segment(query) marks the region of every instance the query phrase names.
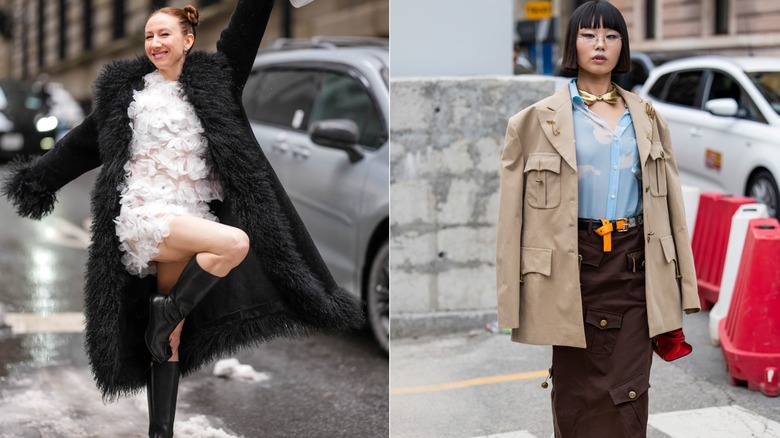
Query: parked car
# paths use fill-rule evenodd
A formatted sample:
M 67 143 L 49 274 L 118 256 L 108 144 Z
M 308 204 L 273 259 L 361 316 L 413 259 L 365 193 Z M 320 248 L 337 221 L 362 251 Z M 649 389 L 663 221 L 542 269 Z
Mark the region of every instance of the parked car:
M 37 83 L 15 80 L 1 80 L 0 85 L 0 160 L 5 161 L 13 158 L 18 155 L 33 155 L 45 153 L 70 129 L 80 123 L 84 117 L 82 109 L 62 85 L 55 83 Z
M 7 160 L 19 155 L 40 154 L 54 146 L 57 120 L 48 114 L 48 109 L 44 105 L 44 100 L 39 93 L 34 93 L 31 82 L 23 81 L 2 80 L 0 84 L 0 159 Z
M 702 189 L 750 196 L 767 206 L 771 216 L 777 217 L 779 193 L 777 183 L 780 172 L 780 59 L 755 57 L 747 58 L 732 58 L 716 56 L 705 56 L 672 61 L 654 70 L 639 94 L 655 102 L 655 106 L 668 121 L 678 166 L 683 173 L 683 181 L 696 185 Z
M 651 71 L 656 67 L 676 58 L 680 58 L 680 55 L 671 55 L 664 53 L 640 52 L 631 52 L 630 56 L 631 60 L 631 71 L 625 74 L 613 75 L 612 80 L 622 88 L 629 91 L 638 92 L 647 79 Z M 564 71 L 560 69 L 561 60 L 556 65 L 554 76 L 576 77 L 577 72 Z
M 309 40 L 279 39 L 271 49 L 260 51 L 244 91 L 244 105 L 258 141 L 279 177 L 338 283 L 363 298 L 366 303 L 368 321 L 380 345 L 387 351 L 389 326 L 389 110 L 388 39 L 360 38 L 316 38 Z

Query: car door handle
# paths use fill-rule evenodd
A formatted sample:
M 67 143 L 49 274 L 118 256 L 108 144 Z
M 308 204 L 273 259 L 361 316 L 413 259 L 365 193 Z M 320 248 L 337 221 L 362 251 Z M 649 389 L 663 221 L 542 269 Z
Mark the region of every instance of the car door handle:
M 310 149 L 305 147 L 298 147 L 300 148 L 295 148 L 292 153 L 294 158 L 298 158 L 303 160 L 308 159 L 311 153 Z
M 284 141 L 280 141 L 280 142 L 273 143 L 271 147 L 272 150 L 278 153 L 283 154 L 287 153 L 289 149 L 289 145 Z
M 691 128 L 690 131 L 690 135 L 694 137 L 702 137 L 703 135 L 703 130 L 700 128 Z

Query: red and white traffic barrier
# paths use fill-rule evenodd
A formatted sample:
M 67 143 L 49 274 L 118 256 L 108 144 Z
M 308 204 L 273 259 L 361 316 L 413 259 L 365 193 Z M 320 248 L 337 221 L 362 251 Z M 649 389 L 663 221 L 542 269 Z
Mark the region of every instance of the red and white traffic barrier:
M 753 199 L 747 197 L 727 195 L 719 193 L 701 193 L 695 225 L 695 232 L 692 238 L 692 247 L 697 277 L 698 289 L 702 310 L 708 310 L 717 302 L 720 289 L 720 282 L 722 276 L 732 217 L 740 206 L 755 203 Z
M 780 224 L 775 218 L 750 220 L 749 226 L 730 308 L 727 317 L 719 323 L 719 336 L 730 379 L 733 385 L 745 382 L 749 389 L 761 391 L 765 396 L 780 396 L 780 303 L 780 270 L 777 265 L 780 258 Z
M 722 277 L 720 281 L 720 290 L 718 300 L 712 308 L 709 315 L 709 330 L 711 343 L 715 346 L 719 346 L 718 324 L 728 314 L 736 280 L 737 272 L 739 268 L 750 220 L 758 218 L 768 218 L 768 211 L 765 204 L 746 204 L 739 207 L 732 219 Z

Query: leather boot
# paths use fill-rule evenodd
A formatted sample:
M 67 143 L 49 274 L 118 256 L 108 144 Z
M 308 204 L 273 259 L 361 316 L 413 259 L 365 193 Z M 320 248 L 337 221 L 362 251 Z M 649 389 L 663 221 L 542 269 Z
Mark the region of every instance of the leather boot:
M 166 362 L 172 355 L 169 340 L 169 336 L 175 328 L 196 306 L 208 293 L 221 278 L 208 273 L 197 264 L 196 257 L 192 258 L 185 267 L 176 283 L 169 294 L 165 295 L 157 294 L 152 294 L 150 298 L 149 311 L 149 320 L 145 334 L 145 341 L 154 361 L 162 363 Z
M 149 411 L 149 438 L 169 438 L 173 437 L 174 422 L 177 398 L 179 375 L 179 362 L 165 362 L 152 364 L 147 383 L 147 392 Z

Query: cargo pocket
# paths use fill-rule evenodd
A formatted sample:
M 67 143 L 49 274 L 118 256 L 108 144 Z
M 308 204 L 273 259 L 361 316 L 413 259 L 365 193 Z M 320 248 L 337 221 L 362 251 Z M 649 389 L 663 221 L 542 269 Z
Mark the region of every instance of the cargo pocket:
M 529 154 L 525 165 L 524 174 L 526 185 L 525 197 L 529 206 L 533 208 L 544 209 L 555 208 L 560 205 L 561 197 L 561 177 L 560 173 L 561 165 L 561 156 L 556 154 L 538 153 Z
M 645 253 L 644 248 L 640 248 L 626 252 L 627 270 L 633 273 L 640 272 L 644 273 L 645 267 Z
M 580 241 L 578 247 L 580 262 L 580 271 L 590 268 L 594 269 L 598 268 L 604 256 L 603 247 L 596 247 L 582 241 Z
M 609 390 L 611 398 L 621 415 L 625 425 L 631 436 L 644 436 L 648 415 L 648 406 L 646 393 L 650 386 L 647 373 L 641 373 L 614 387 Z
M 585 318 L 586 346 L 586 350 L 591 353 L 597 355 L 610 355 L 614 349 L 622 323 L 622 314 L 615 313 L 596 309 L 587 309 Z
M 674 273 L 677 284 L 679 291 L 683 291 L 682 290 L 680 283 L 682 276 L 680 271 L 678 262 L 676 258 L 676 250 L 674 240 L 672 235 L 664 236 L 659 239 L 661 244 L 665 259 L 667 264 L 674 263 Z
M 521 249 L 521 274 L 524 275 L 528 273 L 538 273 L 548 277 L 551 275 L 552 257 L 552 249 L 539 248 L 523 247 Z
M 661 142 L 653 142 L 650 151 L 649 158 L 647 162 L 648 170 L 650 192 L 652 196 L 658 197 L 667 195 L 667 185 L 665 163 L 665 156 Z

